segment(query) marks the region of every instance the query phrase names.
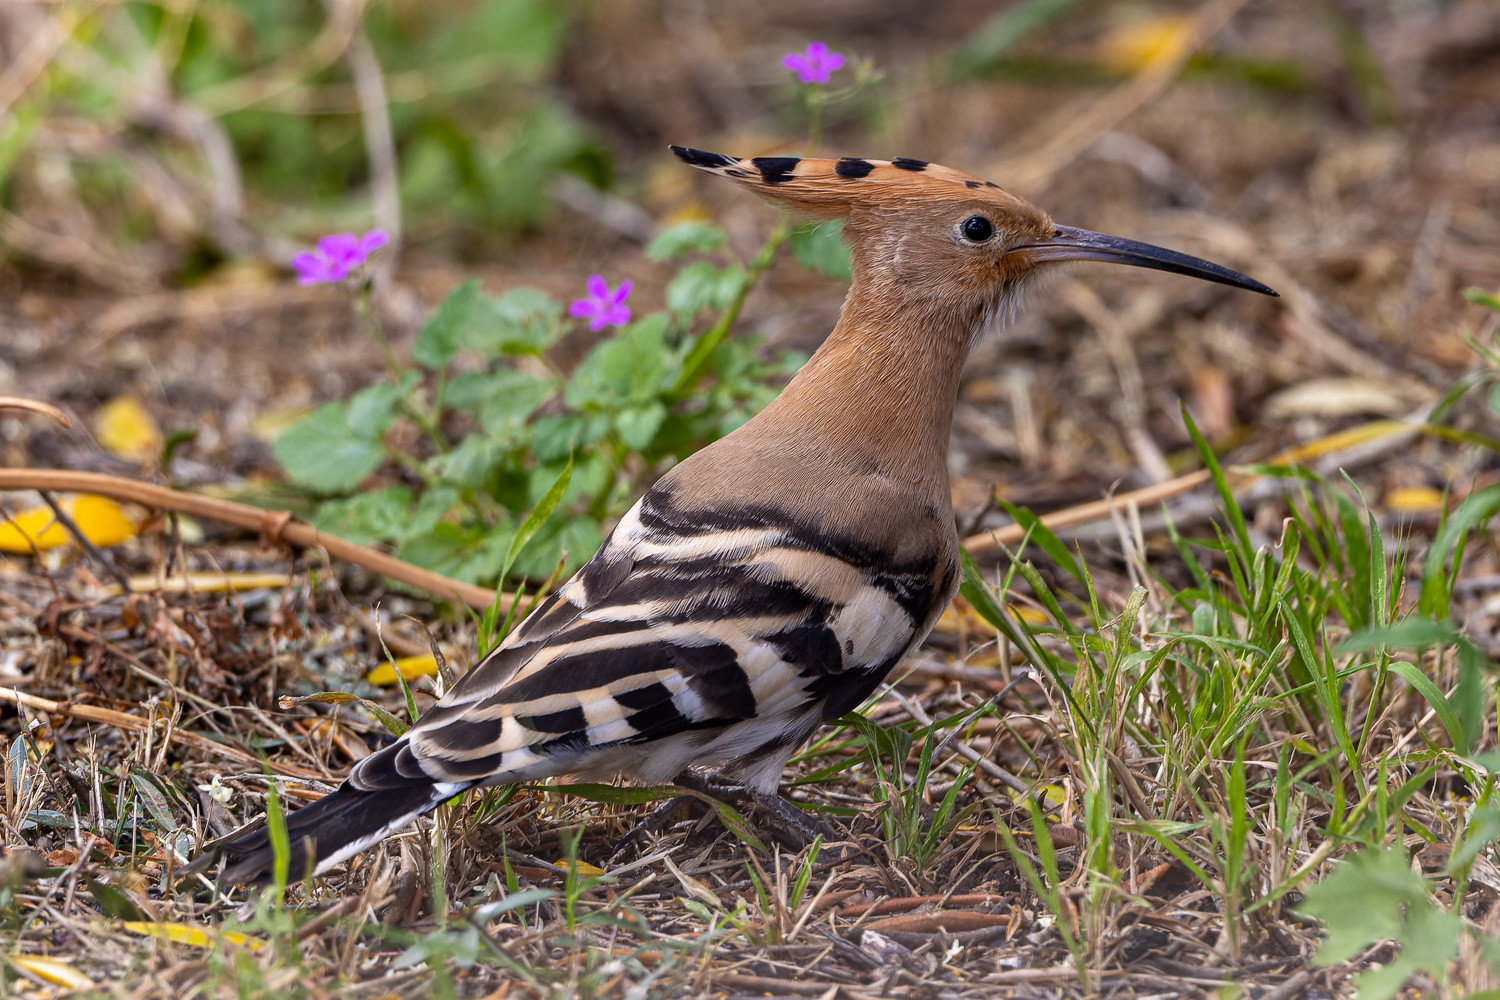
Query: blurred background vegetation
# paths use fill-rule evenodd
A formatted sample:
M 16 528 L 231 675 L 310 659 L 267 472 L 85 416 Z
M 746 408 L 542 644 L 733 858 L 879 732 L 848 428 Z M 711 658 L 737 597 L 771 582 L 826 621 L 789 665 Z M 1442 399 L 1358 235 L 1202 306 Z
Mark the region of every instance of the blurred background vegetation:
M 592 272 L 634 280 L 636 317 L 674 307 L 664 349 L 679 350 L 692 325 L 680 305 L 720 306 L 777 219 L 755 201 L 679 166 L 663 149 L 670 141 L 747 155 L 801 151 L 808 127 L 807 97 L 780 57 L 817 38 L 850 56 L 835 91 L 863 65 L 867 84 L 824 110 L 823 149 L 838 155 L 917 156 L 981 174 L 1034 199 L 1061 221 L 1174 245 L 1248 271 L 1284 291 L 1279 303 L 1104 268 L 1077 269 L 975 358 L 956 419 L 954 502 L 971 525 L 1000 523 L 991 493 L 1043 509 L 1096 498 L 1107 485 L 1159 482 L 1197 461 L 1176 406 L 1186 399 L 1213 443 L 1252 461 L 1365 419 L 1417 413 L 1475 361 L 1461 334 L 1490 322 L 1459 291 L 1500 285 L 1500 9 L 1479 0 L 1211 0 L 1205 3 L 1060 0 L 715 4 L 697 0 L 468 0 L 454 3 L 226 0 L 112 3 L 62 1 L 0 5 L 0 387 L 57 403 L 95 430 L 93 439 L 11 419 L 0 436 L 5 462 L 145 472 L 310 511 L 313 498 L 274 486 L 285 478 L 270 445 L 317 407 L 382 381 L 382 358 L 338 289 L 296 287 L 287 262 L 325 233 L 383 227 L 397 238 L 378 258 L 374 311 L 404 358 L 433 306 L 473 274 L 492 295 L 530 285 L 565 303 Z M 746 300 L 732 390 L 714 421 L 664 447 L 623 449 L 609 470 L 582 469 L 594 492 L 574 547 L 587 547 L 623 497 L 751 409 L 832 326 L 843 290 L 838 254 L 801 236 Z M 723 286 L 672 290 L 681 261 L 645 249 L 665 227 L 712 218 L 728 230 L 723 251 L 695 268 Z M 1447 476 L 1439 456 L 1385 465 L 1373 490 L 1403 516 L 1436 516 Z M 552 441 L 544 474 L 518 458 L 509 484 L 478 478 L 516 520 L 545 489 L 565 451 Z M 604 338 L 575 325 L 551 329 L 531 374 L 569 376 Z M 112 447 L 101 417 L 123 400 L 158 448 Z M 364 485 L 389 497 L 424 484 L 413 468 L 385 465 Z M 420 430 L 397 420 L 385 443 L 423 459 Z M 566 420 L 560 381 L 559 403 L 542 405 L 528 427 Z M 495 359 L 456 357 L 455 375 Z M 455 416 L 454 439 L 484 422 Z

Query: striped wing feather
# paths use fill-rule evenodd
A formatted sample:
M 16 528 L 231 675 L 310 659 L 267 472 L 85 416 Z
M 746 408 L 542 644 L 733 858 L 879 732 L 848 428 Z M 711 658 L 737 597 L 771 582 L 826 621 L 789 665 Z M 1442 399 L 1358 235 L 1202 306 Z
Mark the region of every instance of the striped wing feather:
M 761 790 L 774 789 L 785 761 L 818 725 L 857 706 L 930 626 L 951 593 L 952 568 L 927 562 L 894 568 L 881 554 L 793 525 L 781 511 L 739 508 L 719 516 L 676 512 L 669 492 L 657 489 L 636 504 L 596 556 L 418 722 L 403 741 L 359 764 L 349 779 L 356 789 L 383 788 L 421 774 L 441 782 L 485 784 L 531 780 L 560 773 L 605 776 L 621 772 L 649 781 L 669 781 L 690 766 L 733 765 Z

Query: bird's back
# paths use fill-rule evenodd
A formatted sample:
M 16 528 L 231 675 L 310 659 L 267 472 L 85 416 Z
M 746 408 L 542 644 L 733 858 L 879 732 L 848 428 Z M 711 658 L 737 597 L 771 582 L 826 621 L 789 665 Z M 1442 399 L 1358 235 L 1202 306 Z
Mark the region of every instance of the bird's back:
M 349 778 L 357 789 L 384 788 L 394 776 L 416 768 L 432 780 L 481 784 L 532 779 L 562 773 L 603 776 L 621 772 L 649 781 L 669 781 L 689 767 L 730 763 L 758 790 L 774 789 L 785 761 L 819 724 L 858 706 L 913 645 L 924 637 L 956 587 L 952 515 L 929 502 L 921 485 L 873 469 L 861 474 L 802 448 L 789 448 L 780 462 L 748 461 L 743 442 L 766 440 L 763 434 L 732 435 L 678 466 L 634 506 L 587 565 L 421 719 L 404 741 L 364 761 Z

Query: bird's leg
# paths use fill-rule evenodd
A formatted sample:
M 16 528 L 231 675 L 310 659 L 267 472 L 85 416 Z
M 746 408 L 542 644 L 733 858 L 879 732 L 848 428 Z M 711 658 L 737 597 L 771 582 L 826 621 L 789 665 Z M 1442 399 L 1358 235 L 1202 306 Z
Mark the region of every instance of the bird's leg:
M 690 795 L 683 795 L 670 798 L 651 810 L 647 815 L 616 842 L 610 854 L 611 858 L 618 857 L 634 840 L 659 833 L 666 827 L 668 819 L 684 806 L 700 804 L 702 800 Z
M 828 831 L 821 822 L 778 794 L 758 792 L 744 785 L 728 784 L 716 780 L 718 773 L 707 777 L 688 770 L 673 780 L 678 786 L 724 802 L 732 806 L 738 806 L 748 801 L 762 810 L 801 847 L 806 847 L 819 836 L 828 837 Z

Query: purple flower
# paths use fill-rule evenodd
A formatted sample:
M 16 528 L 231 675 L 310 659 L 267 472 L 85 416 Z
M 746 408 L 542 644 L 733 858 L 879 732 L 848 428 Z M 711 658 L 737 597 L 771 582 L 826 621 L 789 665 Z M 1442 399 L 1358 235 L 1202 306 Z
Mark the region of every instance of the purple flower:
M 617 289 L 611 290 L 601 275 L 595 274 L 588 279 L 586 286 L 588 293 L 586 297 L 573 301 L 568 309 L 571 316 L 578 318 L 588 318 L 590 330 L 597 332 L 608 326 L 623 326 L 629 322 L 631 315 L 630 309 L 624 303 L 630 294 L 633 286 L 632 280 L 624 280 Z
M 390 242 L 389 233 L 375 228 L 361 237 L 348 233 L 326 236 L 319 241 L 315 252 L 299 253 L 292 258 L 291 263 L 297 273 L 300 285 L 341 282 L 351 271 L 363 264 L 372 253 Z
M 846 57 L 841 53 L 830 52 L 826 44 L 819 41 L 809 42 L 804 53 L 788 53 L 783 57 L 782 64 L 786 69 L 797 74 L 803 84 L 825 84 L 829 82 L 831 74 L 844 66 Z

